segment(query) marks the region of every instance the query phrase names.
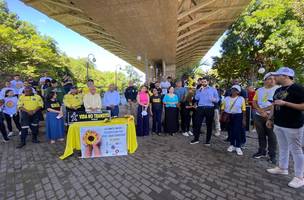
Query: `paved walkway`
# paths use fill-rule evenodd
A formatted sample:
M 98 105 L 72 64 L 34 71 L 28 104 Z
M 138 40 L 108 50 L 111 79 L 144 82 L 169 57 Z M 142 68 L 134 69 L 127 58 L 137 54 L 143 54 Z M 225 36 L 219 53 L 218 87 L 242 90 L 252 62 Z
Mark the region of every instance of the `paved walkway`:
M 138 139 L 139 147 L 136 153 L 128 156 L 97 159 L 78 159 L 76 155 L 62 161 L 57 158 L 64 152 L 64 143 L 59 143 L 52 145 L 45 142 L 38 144 L 29 143 L 23 150 L 14 149 L 19 141 L 17 137 L 13 138 L 8 144 L 0 144 L 0 200 L 7 200 L 16 199 L 20 200 L 27 199 L 49 200 L 54 199 L 71 199 L 75 200 L 98 199 L 110 200 L 114 199 L 123 200 L 127 199 L 160 200 L 213 199 L 220 200 L 229 199 L 233 200 L 268 199 L 304 200 L 304 188 L 296 190 L 286 186 L 292 176 L 280 176 L 276 177 L 265 172 L 265 168 L 271 166 L 264 160 L 256 160 L 250 158 L 256 146 L 256 139 L 248 139 L 249 148 L 244 151 L 245 155 L 241 157 L 226 152 L 227 144 L 223 141 L 224 136 L 213 138 L 213 143 L 211 147 L 206 147 L 202 144 L 188 145 L 190 138 L 186 138 L 180 135 L 175 136 L 151 136 Z

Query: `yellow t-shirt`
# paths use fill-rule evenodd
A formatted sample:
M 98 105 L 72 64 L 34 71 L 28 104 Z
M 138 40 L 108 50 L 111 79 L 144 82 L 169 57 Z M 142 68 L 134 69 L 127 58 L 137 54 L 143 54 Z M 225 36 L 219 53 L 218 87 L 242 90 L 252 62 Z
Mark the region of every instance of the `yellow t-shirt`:
M 235 114 L 245 112 L 246 110 L 246 103 L 244 98 L 240 96 L 233 98 L 229 96 L 225 98 L 221 106 L 221 109 L 225 111 L 227 113 Z M 234 103 L 234 104 L 232 107 L 233 102 Z M 235 101 L 236 101 L 235 104 L 234 101 Z
M 30 111 L 36 110 L 39 107 L 43 108 L 43 102 L 42 98 L 38 95 L 34 94 L 35 95 L 29 96 L 21 95 L 19 98 L 18 104 L 18 108 L 23 108 Z
M 77 108 L 77 109 L 81 107 L 82 104 L 83 106 L 83 96 L 80 94 L 74 94 L 76 95 L 70 94 L 66 94 L 65 96 L 64 94 L 64 98 L 63 100 L 64 104 L 67 108 L 71 108 L 73 107 Z

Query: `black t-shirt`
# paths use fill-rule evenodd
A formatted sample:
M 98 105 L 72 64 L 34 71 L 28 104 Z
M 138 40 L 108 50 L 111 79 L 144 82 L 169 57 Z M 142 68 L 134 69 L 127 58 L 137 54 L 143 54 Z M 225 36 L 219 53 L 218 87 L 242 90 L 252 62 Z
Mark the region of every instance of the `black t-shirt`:
M 285 106 L 275 106 L 274 109 L 274 124 L 285 128 L 300 128 L 303 126 L 304 122 L 304 117 L 302 111 L 298 110 Z M 297 84 L 293 84 L 293 85 L 281 87 L 276 90 L 274 95 L 273 100 L 282 100 L 293 103 L 297 104 L 304 103 L 304 87 L 301 87 L 303 86 Z
M 57 100 L 53 101 L 51 100 L 47 100 L 49 101 L 46 101 L 45 105 L 46 109 L 50 108 L 55 110 L 60 111 L 61 104 Z
M 150 102 L 152 105 L 152 110 L 161 110 L 163 105 L 162 104 L 162 97 L 161 95 L 155 96 L 154 95 L 150 97 Z

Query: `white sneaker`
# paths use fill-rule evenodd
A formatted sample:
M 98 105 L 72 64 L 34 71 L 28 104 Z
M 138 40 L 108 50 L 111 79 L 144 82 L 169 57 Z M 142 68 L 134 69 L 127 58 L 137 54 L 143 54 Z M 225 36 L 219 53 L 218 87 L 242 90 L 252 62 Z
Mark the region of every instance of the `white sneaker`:
M 12 137 L 14 134 L 13 132 L 9 132 L 8 137 Z
M 242 156 L 243 154 L 242 150 L 240 149 L 242 148 L 236 148 L 236 150 L 235 148 L 237 155 Z
M 285 170 L 278 167 L 274 167 L 276 168 L 267 169 L 266 171 L 271 174 L 286 175 L 288 175 L 288 170 Z
M 235 147 L 231 145 L 232 146 L 229 146 L 227 150 L 228 152 L 232 152 L 235 151 Z
M 182 135 L 188 137 L 190 135 L 186 132 L 182 133 Z
M 222 134 L 221 133 L 220 131 L 216 131 L 215 134 L 216 137 L 218 137 Z
M 299 188 L 303 186 L 304 186 L 304 179 L 303 178 L 301 179 L 297 177 L 294 177 L 288 184 L 289 187 L 295 188 Z
M 21 134 L 21 130 L 19 133 L 19 137 Z
M 191 136 L 193 136 L 193 133 L 190 131 L 188 131 L 188 135 Z

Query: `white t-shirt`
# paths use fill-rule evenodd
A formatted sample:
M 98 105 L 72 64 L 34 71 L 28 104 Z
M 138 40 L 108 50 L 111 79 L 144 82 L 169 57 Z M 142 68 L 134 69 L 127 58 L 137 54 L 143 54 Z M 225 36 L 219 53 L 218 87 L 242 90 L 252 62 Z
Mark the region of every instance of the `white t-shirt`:
M 227 113 L 235 114 L 239 113 L 243 113 L 241 112 L 246 111 L 246 106 L 245 99 L 241 96 L 235 97 L 233 98 L 229 96 L 226 96 L 222 104 L 222 110 L 223 110 Z M 233 104 L 234 102 L 234 106 Z
M 168 89 L 171 85 L 170 82 L 166 81 L 162 81 L 160 84 L 160 86 L 162 89 L 162 94 L 167 94 L 168 93 Z
M 258 106 L 261 108 L 265 108 L 270 106 L 273 104 L 268 100 L 273 100 L 273 96 L 277 88 L 278 90 L 279 86 L 275 86 L 271 88 L 264 88 L 266 87 L 259 88 L 256 92 L 254 97 L 253 100 L 257 102 Z M 256 113 L 257 115 L 261 115 L 257 112 Z M 269 113 L 270 113 L 270 111 L 266 111 Z
M 40 85 L 41 83 L 44 84 L 45 82 L 45 80 L 49 79 L 51 82 L 52 78 L 48 77 L 41 77 L 39 81 Z

